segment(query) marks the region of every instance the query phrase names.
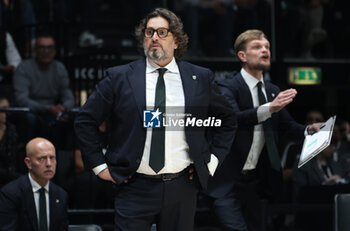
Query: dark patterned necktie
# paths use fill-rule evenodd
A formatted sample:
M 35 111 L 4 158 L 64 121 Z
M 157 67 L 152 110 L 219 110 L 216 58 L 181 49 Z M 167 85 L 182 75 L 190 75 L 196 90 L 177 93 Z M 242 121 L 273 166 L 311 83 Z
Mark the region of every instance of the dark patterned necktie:
M 157 173 L 164 167 L 164 162 L 165 156 L 164 158 L 165 150 L 165 129 L 162 125 L 162 122 L 160 128 L 153 128 L 152 131 L 152 137 L 151 142 L 150 155 L 149 164 L 152 169 Z M 155 98 L 155 105 L 154 109 L 157 110 L 159 107 L 159 111 L 161 111 L 163 115 L 165 111 L 166 102 L 165 95 L 164 72 L 165 73 L 167 69 L 165 68 L 160 68 L 156 70 L 158 70 L 159 74 L 156 87 Z
M 39 231 L 48 231 L 47 213 L 46 208 L 46 203 L 45 188 L 42 187 L 39 191 L 40 194 L 39 199 Z
M 269 158 L 272 168 L 276 170 L 276 171 L 280 171 L 281 167 L 281 163 L 274 137 L 273 129 L 271 121 L 271 118 L 270 118 L 263 122 L 263 125 L 265 140 L 266 145 Z M 262 83 L 260 80 L 257 85 L 258 97 L 259 101 L 259 105 L 263 105 L 267 102 L 265 97 L 262 91 Z

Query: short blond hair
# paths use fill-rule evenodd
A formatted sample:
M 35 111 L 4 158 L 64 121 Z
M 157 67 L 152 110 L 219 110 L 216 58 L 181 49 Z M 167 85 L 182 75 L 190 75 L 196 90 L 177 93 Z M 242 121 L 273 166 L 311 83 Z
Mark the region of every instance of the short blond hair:
M 236 53 L 236 54 L 240 51 L 244 51 L 246 48 L 247 43 L 251 41 L 256 39 L 260 39 L 264 38 L 267 39 L 267 36 L 260 30 L 252 29 L 254 30 L 247 30 L 239 35 L 235 41 L 234 46 L 234 50 Z

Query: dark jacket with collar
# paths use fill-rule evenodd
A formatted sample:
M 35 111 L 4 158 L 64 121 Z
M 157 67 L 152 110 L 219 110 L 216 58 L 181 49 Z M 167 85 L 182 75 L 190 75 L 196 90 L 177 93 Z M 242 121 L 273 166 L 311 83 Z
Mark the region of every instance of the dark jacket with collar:
M 0 231 L 38 231 L 38 223 L 32 186 L 29 179 L 28 175 L 24 175 L 4 186 L 0 192 Z M 68 221 L 67 208 L 68 198 L 67 194 L 63 189 L 51 182 L 50 181 L 49 188 L 50 226 L 49 231 L 63 231 L 68 229 Z
M 82 152 L 85 165 L 89 168 L 93 168 L 103 163 L 107 164 L 111 175 L 117 183 L 122 182 L 135 173 L 140 164 L 144 148 L 146 136 L 146 130 L 143 126 L 143 112 L 146 108 L 146 59 L 141 59 L 128 64 L 107 69 L 108 76 L 98 84 L 95 93 L 91 95 L 76 118 L 75 123 L 75 128 Z M 195 168 L 200 184 L 205 189 L 209 175 L 207 164 L 209 162 L 211 153 L 215 154 L 221 163 L 229 150 L 234 136 L 236 125 L 236 118 L 233 110 L 213 82 L 213 73 L 208 69 L 185 62 L 177 60 L 185 97 L 185 113 L 198 118 L 204 118 L 211 116 L 223 120 L 220 128 L 211 129 L 210 133 L 212 137 L 210 144 L 207 140 L 207 129 L 201 129 L 185 128 L 186 140 L 189 146 L 189 154 L 194 163 Z M 98 127 L 107 117 L 111 119 L 111 133 L 108 150 L 104 157 L 99 147 L 98 132 Z
M 248 86 L 239 72 L 238 74 L 229 77 L 218 83 L 219 88 L 227 98 L 237 116 L 238 127 L 235 138 L 232 145 L 230 153 L 227 157 L 223 164 L 218 170 L 214 177 L 210 182 L 210 187 L 209 194 L 215 197 L 219 197 L 225 195 L 231 191 L 235 180 L 241 179 L 242 174 L 242 170 L 248 156 L 253 140 L 254 126 L 258 124 L 257 111 L 258 108 L 253 106 L 252 96 Z M 276 141 L 281 134 L 287 133 L 295 138 L 303 137 L 305 126 L 297 124 L 285 108 L 276 113 L 273 113 L 271 117 L 275 139 Z M 278 87 L 268 81 L 264 81 L 267 98 L 268 103 L 269 102 L 273 101 L 280 91 Z
M 296 164 L 293 171 L 293 179 L 298 186 L 307 186 L 305 185 L 311 186 L 320 185 L 324 184 L 325 180 L 325 175 L 322 169 L 319 167 L 318 162 L 316 157 L 315 157 L 303 166 L 301 168 L 297 168 Z M 337 162 L 336 162 L 331 158 L 327 160 L 328 164 L 328 165 L 331 169 L 331 170 L 334 175 L 338 175 L 343 178 L 346 178 L 346 169 L 341 163 Z

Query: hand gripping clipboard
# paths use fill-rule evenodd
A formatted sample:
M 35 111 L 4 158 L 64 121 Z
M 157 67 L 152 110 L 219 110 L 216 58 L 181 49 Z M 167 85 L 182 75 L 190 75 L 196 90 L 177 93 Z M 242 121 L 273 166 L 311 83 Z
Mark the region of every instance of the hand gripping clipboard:
M 332 116 L 322 125 L 320 131 L 316 133 L 312 134 L 306 136 L 304 141 L 302 151 L 299 159 L 298 168 L 299 168 L 305 164 L 322 151 L 329 146 L 332 137 L 334 125 L 335 124 L 336 116 Z

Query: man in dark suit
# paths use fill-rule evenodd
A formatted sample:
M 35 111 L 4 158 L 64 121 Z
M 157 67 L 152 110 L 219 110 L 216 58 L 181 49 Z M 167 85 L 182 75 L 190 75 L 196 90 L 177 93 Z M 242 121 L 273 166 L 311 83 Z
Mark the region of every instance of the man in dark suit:
M 274 199 L 282 182 L 280 161 L 276 145 L 278 136 L 286 132 L 295 137 L 303 137 L 304 133 L 319 130 L 319 124 L 306 127 L 295 122 L 285 108 L 288 104 L 292 102 L 297 93 L 295 89 L 290 89 L 280 92 L 278 87 L 263 79 L 263 72 L 270 68 L 270 44 L 263 32 L 258 30 L 248 30 L 238 36 L 233 47 L 242 65 L 240 73 L 219 83 L 219 87 L 231 104 L 237 116 L 238 128 L 230 153 L 209 184 L 208 194 L 214 198 L 213 208 L 220 222 L 225 230 L 261 230 L 260 203 L 261 198 Z
M 76 118 L 75 127 L 82 152 L 85 165 L 90 168 L 102 179 L 114 182 L 117 187 L 115 202 L 115 230 L 148 230 L 154 221 L 157 225 L 158 230 L 174 230 L 189 231 L 193 229 L 196 200 L 198 188 L 205 188 L 210 174 L 214 174 L 217 166 L 228 152 L 233 139 L 236 125 L 236 118 L 230 106 L 213 82 L 213 75 L 210 70 L 178 60 L 185 52 L 188 40 L 187 36 L 183 31 L 183 26 L 179 18 L 169 10 L 158 8 L 147 15 L 135 30 L 142 50 L 146 58 L 107 70 L 108 76 L 98 84 L 95 92 L 88 100 Z M 109 147 L 105 156 L 101 151 L 98 136 L 98 126 L 108 117 L 111 122 Z M 146 128 L 146 127 L 160 124 L 159 128 Z M 211 138 L 210 145 L 207 139 L 209 133 Z
M 50 181 L 55 174 L 56 168 L 56 158 L 55 149 L 52 143 L 45 139 L 41 138 L 33 138 L 26 146 L 26 156 L 24 160 L 29 170 L 29 174 L 21 177 L 11 182 L 3 187 L 0 192 L 0 231 L 60 231 L 68 229 L 67 202 L 67 193 L 61 188 Z

